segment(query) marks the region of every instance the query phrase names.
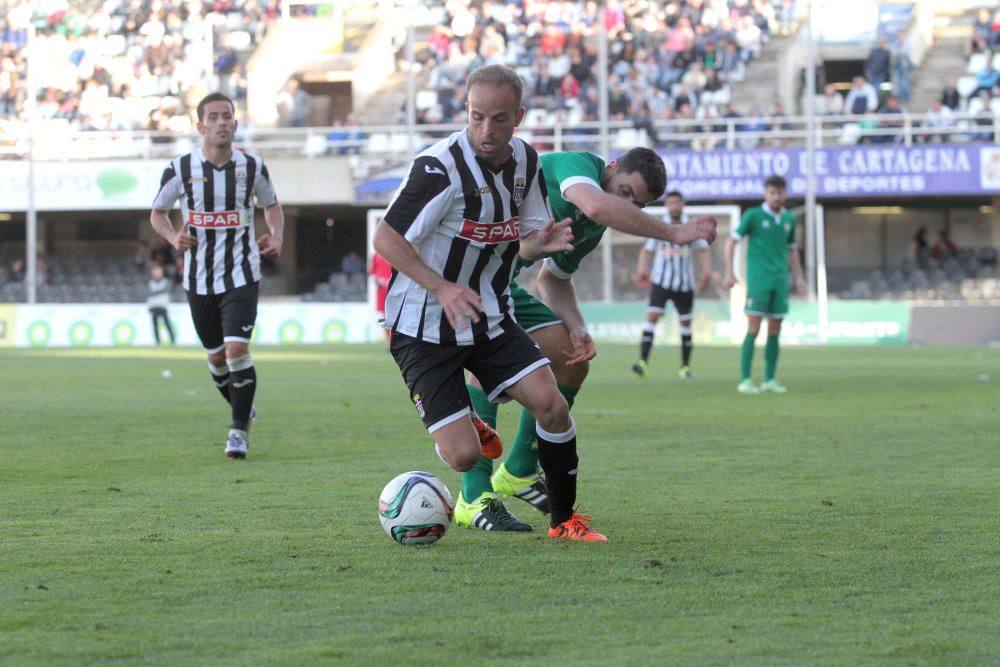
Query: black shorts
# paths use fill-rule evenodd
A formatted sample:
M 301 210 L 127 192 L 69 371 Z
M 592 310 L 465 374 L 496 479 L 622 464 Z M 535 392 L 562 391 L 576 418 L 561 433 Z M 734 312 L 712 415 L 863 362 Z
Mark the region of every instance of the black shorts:
M 542 355 L 538 346 L 523 329 L 514 323 L 503 323 L 504 333 L 494 339 L 468 346 L 442 345 L 424 342 L 397 332 L 392 333 L 390 351 L 400 369 L 410 393 L 410 398 L 428 431 L 432 432 L 463 417 L 470 412 L 470 399 L 466 385 L 465 368 L 474 374 L 491 401 L 498 402 L 505 400 L 504 391 L 537 368 L 547 365 L 550 361 Z
M 225 342 L 250 342 L 257 315 L 258 293 L 258 283 L 251 284 L 229 290 L 219 294 L 201 295 L 189 291 L 187 296 L 195 328 L 205 350 L 210 353 L 217 353 L 223 349 Z
M 682 319 L 686 316 L 691 314 L 693 308 L 694 296 L 694 291 L 681 291 L 669 290 L 659 285 L 653 285 L 651 289 L 648 311 L 663 313 L 667 302 L 669 301 L 673 302 L 678 314 Z

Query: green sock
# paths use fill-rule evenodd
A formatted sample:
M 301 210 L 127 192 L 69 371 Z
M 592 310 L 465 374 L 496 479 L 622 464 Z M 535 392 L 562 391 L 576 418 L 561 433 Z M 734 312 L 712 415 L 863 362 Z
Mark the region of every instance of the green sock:
M 522 408 L 518 430 L 505 465 L 509 473 L 517 477 L 526 477 L 536 474 L 538 466 L 536 421 L 530 412 Z M 580 387 L 566 387 L 559 384 L 558 388 L 571 409 Z
M 493 491 L 490 479 L 493 471 L 492 460 L 481 456 L 474 468 L 462 474 L 462 498 L 467 502 L 473 501 L 483 493 Z M 489 401 L 485 392 L 479 387 L 467 385 L 473 407 L 482 420 L 492 427 L 496 428 L 497 405 Z
M 752 363 L 754 351 L 754 346 L 756 337 L 756 333 L 747 332 L 742 345 L 741 356 L 741 381 L 746 380 L 751 378 Z
M 775 379 L 776 368 L 779 355 L 779 335 L 768 335 L 766 340 L 765 351 L 765 381 L 769 381 Z
M 491 403 L 482 388 L 471 385 L 466 385 L 468 390 L 473 408 L 483 421 L 493 428 L 496 428 L 496 423 L 498 407 L 497 403 Z

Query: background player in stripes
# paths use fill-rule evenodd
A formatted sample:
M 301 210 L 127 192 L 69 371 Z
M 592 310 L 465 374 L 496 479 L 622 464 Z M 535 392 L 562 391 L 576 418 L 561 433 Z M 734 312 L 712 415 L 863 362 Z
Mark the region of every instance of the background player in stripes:
M 589 371 L 589 362 L 597 353 L 579 308 L 571 279 L 585 257 L 598 245 L 607 227 L 626 233 L 665 239 L 678 243 L 715 238 L 716 220 L 708 217 L 673 227 L 639 209 L 660 197 L 666 186 L 666 174 L 662 159 L 652 150 L 637 147 L 609 164 L 589 153 L 554 153 L 541 156 L 551 207 L 556 217 L 573 219 L 574 248 L 549 255 L 538 273 L 537 284 L 540 300 L 515 283 L 510 286 L 516 317 L 551 361 L 560 392 L 571 407 Z M 537 473 L 538 454 L 535 448 L 535 420 L 530 411 L 522 409 L 518 430 L 507 460 L 493 474 L 491 461 L 482 456 L 474 469 L 463 474 L 462 492 L 456 503 L 455 520 L 459 525 L 485 527 L 476 521 L 476 508 L 485 499 L 515 496 L 544 512 L 549 508 L 546 486 Z M 468 388 L 475 407 L 486 422 L 495 426 L 497 409 L 473 377 Z M 531 526 L 514 518 L 505 524 L 493 523 L 494 530 L 526 530 Z
M 746 284 L 747 293 L 745 311 L 747 318 L 747 331 L 741 349 L 741 379 L 737 388 L 740 393 L 756 394 L 763 390 L 783 394 L 788 390 L 776 380 L 776 370 L 779 353 L 779 339 L 783 318 L 788 313 L 789 293 L 789 266 L 793 272 L 798 294 L 805 294 L 806 288 L 795 238 L 796 220 L 794 214 L 784 208 L 786 196 L 786 183 L 783 177 L 774 174 L 765 181 L 765 200 L 760 206 L 751 208 L 745 212 L 737 229 L 732 232 L 725 251 L 726 265 L 725 285 L 730 288 L 737 282 L 732 268 L 736 242 L 748 236 Z M 752 363 L 755 342 L 763 317 L 768 318 L 768 330 L 765 348 L 765 368 L 763 384 L 758 388 L 751 379 Z
M 693 347 L 691 324 L 695 291 L 704 291 L 711 279 L 711 263 L 708 243 L 702 239 L 697 240 L 687 246 L 651 238 L 645 244 L 639 255 L 635 281 L 638 286 L 650 289 L 649 303 L 640 346 L 640 358 L 631 369 L 642 378 L 646 375 L 657 322 L 663 314 L 668 301 L 672 302 L 677 311 L 681 338 L 681 365 L 678 373 L 682 379 L 691 379 L 690 360 Z M 687 222 L 687 216 L 683 213 L 684 201 L 682 194 L 676 190 L 667 194 L 665 201 L 668 214 L 665 221 L 675 226 Z M 696 287 L 692 258 L 692 247 L 696 250 L 701 268 L 700 275 Z
M 548 361 L 514 319 L 509 287 L 517 254 L 533 260 L 549 252 L 571 248 L 568 219 L 556 224 L 550 216 L 537 152 L 512 134 L 524 115 L 522 81 L 512 69 L 494 64 L 473 71 L 467 82 L 468 127 L 428 148 L 413 161 L 407 178 L 393 198 L 375 233 L 374 248 L 394 266 L 386 307 L 386 323 L 392 330 L 390 349 L 410 391 L 410 397 L 446 463 L 460 472 L 472 468 L 481 456 L 481 443 L 470 417 L 470 399 L 465 385 L 464 368 L 476 373 L 491 401 L 513 398 L 537 416 L 538 456 L 548 482 L 551 508 L 549 537 L 582 541 L 607 541 L 575 510 L 577 469 L 576 432 L 566 401 L 558 391 Z
M 279 257 L 283 239 L 283 213 L 262 158 L 232 147 L 237 126 L 232 100 L 220 93 L 210 93 L 197 104 L 197 129 L 202 138 L 201 148 L 172 160 L 165 170 L 149 218 L 154 229 L 176 249 L 184 252 L 183 281 L 196 330 L 207 354 L 214 383 L 231 408 L 231 422 L 224 451 L 228 458 L 246 458 L 257 375 L 248 346 L 256 320 L 261 257 Z M 270 232 L 254 239 L 254 203 L 264 208 L 265 221 Z M 179 229 L 170 221 L 169 212 L 180 201 L 182 224 Z

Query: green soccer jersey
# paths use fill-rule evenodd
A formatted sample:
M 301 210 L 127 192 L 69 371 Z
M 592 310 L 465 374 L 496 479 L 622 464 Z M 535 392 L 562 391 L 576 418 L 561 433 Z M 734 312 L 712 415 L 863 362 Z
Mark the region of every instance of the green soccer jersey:
M 599 243 L 606 230 L 605 226 L 589 219 L 573 204 L 564 198 L 563 194 L 570 186 L 581 183 L 591 184 L 598 189 L 605 173 L 605 162 L 593 154 L 581 152 L 564 152 L 541 155 L 541 161 L 550 205 L 556 222 L 570 217 L 574 250 L 550 254 L 548 268 L 559 277 L 566 278 L 577 271 L 582 261 Z
M 764 204 L 747 210 L 734 234 L 734 238 L 748 237 L 746 282 L 748 291 L 763 288 L 787 289 L 789 268 L 788 251 L 795 246 L 796 217 L 785 209 L 775 213 Z

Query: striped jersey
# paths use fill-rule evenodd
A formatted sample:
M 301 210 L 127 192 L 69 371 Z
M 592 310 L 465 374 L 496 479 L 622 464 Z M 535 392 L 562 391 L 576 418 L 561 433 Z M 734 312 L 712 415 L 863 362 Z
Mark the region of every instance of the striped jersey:
M 257 282 L 261 277 L 259 252 L 254 233 L 254 204 L 265 208 L 278 201 L 262 158 L 234 148 L 231 160 L 221 167 L 212 165 L 199 147 L 193 152 L 173 159 L 164 170 L 159 191 L 153 203 L 155 210 L 170 211 L 179 199 L 183 224 L 199 243 L 193 248 L 185 251 L 183 283 L 184 289 L 200 294 L 216 294 Z
M 693 266 L 691 246 L 698 249 L 707 249 L 710 245 L 703 239 L 698 239 L 691 244 L 683 245 L 674 244 L 668 241 L 649 238 L 645 243 L 644 250 L 653 254 L 653 263 L 650 276 L 652 284 L 657 285 L 667 290 L 679 292 L 693 292 L 696 286 Z M 671 223 L 669 215 L 664 217 L 664 222 Z M 681 225 L 687 222 L 686 214 L 681 220 Z
M 411 244 L 423 262 L 450 282 L 468 286 L 479 294 L 483 307 L 479 322 L 457 330 L 451 327 L 438 301 L 415 281 L 393 269 L 385 306 L 385 327 L 426 342 L 453 345 L 467 345 L 497 337 L 514 318 L 509 288 L 521 239 L 544 226 L 551 217 L 539 158 L 535 150 L 518 138 L 511 139 L 512 156 L 496 169 L 476 156 L 464 129 L 424 150 L 411 164 L 407 178 L 393 196 L 383 219 Z

